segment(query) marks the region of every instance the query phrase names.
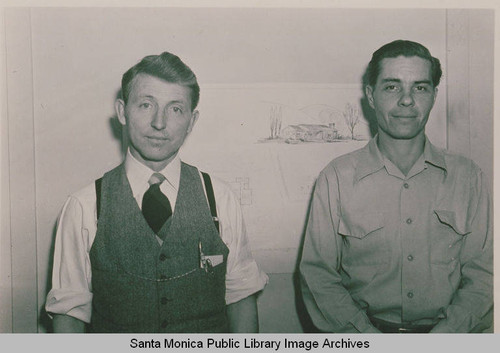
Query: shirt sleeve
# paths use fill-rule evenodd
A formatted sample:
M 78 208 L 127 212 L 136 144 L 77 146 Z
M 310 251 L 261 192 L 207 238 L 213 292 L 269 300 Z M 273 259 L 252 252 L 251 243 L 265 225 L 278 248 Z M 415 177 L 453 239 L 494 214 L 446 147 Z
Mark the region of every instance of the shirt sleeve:
M 47 297 L 45 309 L 48 313 L 69 315 L 87 323 L 90 323 L 92 298 L 91 287 L 91 271 L 89 253 L 92 242 L 89 238 L 89 227 L 84 223 L 92 222 L 95 216 L 92 211 L 84 209 L 80 201 L 76 197 L 70 196 L 64 206 L 58 221 L 55 243 L 52 279 L 52 288 Z
M 450 304 L 446 309 L 445 316 L 434 328 L 431 332 L 436 333 L 453 333 L 480 332 L 492 326 L 493 290 L 493 236 L 491 206 L 491 202 L 483 173 L 479 171 L 476 178 L 471 181 L 472 196 L 469 207 L 470 231 L 465 237 L 460 257 L 461 274 L 462 276 L 459 288 L 456 292 Z
M 214 195 L 215 193 L 217 212 L 221 227 L 221 238 L 229 249 L 227 262 L 226 283 L 226 304 L 231 304 L 241 300 L 263 289 L 268 281 L 268 277 L 258 266 L 252 255 L 249 241 L 247 236 L 240 205 L 238 200 L 228 185 L 213 177 Z
M 330 168 L 327 174 L 324 170 L 319 176 L 315 186 L 306 231 L 303 251 L 300 265 L 301 281 L 301 286 L 304 302 L 308 312 L 317 328 L 325 332 L 346 333 L 372 333 L 379 332 L 370 322 L 365 312 L 355 303 L 347 290 L 343 287 L 339 273 L 340 265 L 342 240 L 337 233 L 337 227 L 339 223 L 339 205 L 338 180 L 334 168 Z

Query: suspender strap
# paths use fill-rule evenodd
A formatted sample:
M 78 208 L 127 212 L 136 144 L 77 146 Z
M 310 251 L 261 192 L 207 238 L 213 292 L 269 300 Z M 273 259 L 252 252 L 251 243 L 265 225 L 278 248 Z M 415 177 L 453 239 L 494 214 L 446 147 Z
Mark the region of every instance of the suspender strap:
M 100 178 L 95 181 L 96 198 L 96 202 L 97 220 L 99 219 L 99 218 L 101 206 L 101 192 L 102 178 Z
M 210 209 L 214 224 L 220 234 L 219 221 L 217 215 L 215 198 L 212 184 L 210 176 L 206 172 L 202 172 L 203 177 Z M 102 178 L 100 178 L 95 181 L 96 199 L 97 220 L 99 219 L 101 206 L 101 192 Z
M 202 171 L 202 174 L 204 181 L 208 201 L 214 223 L 214 224 L 220 234 L 219 220 L 217 216 L 216 205 L 214 193 L 212 184 L 210 176 L 206 173 Z

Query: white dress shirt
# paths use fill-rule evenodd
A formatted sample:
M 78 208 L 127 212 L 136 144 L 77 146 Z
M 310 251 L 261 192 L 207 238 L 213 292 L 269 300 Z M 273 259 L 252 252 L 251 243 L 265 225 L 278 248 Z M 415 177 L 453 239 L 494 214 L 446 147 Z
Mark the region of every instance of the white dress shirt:
M 69 197 L 63 207 L 58 223 L 55 246 L 52 280 L 52 288 L 47 297 L 46 309 L 48 313 L 69 315 L 85 322 L 90 323 L 92 308 L 91 267 L 89 253 L 96 234 L 97 224 L 95 183 L 92 183 Z M 259 269 L 252 256 L 243 220 L 239 202 L 228 185 L 219 179 L 212 177 L 212 181 L 220 227 L 220 236 L 229 249 L 226 279 L 226 304 L 234 303 L 264 288 L 268 281 L 267 275 Z M 134 196 L 139 206 L 142 207 L 142 197 L 149 187 L 148 180 L 154 172 L 138 161 L 128 152 L 125 161 L 126 174 Z M 180 178 L 181 161 L 178 156 L 160 172 L 167 178 L 160 186 L 161 191 L 168 197 L 174 212 Z

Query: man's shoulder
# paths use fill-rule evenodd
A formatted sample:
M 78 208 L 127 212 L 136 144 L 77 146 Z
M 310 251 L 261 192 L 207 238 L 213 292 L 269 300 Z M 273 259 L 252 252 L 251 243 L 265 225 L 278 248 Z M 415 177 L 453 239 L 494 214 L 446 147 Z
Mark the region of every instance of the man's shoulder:
M 90 211 L 95 209 L 96 199 L 95 184 L 96 183 L 92 182 L 72 193 L 68 195 L 66 202 L 66 206 L 76 210 L 77 209 L 84 212 Z
M 348 173 L 355 170 L 357 165 L 361 159 L 369 157 L 368 145 L 364 145 L 366 146 L 360 148 L 337 157 L 328 163 L 322 171 L 322 173 L 330 174 L 334 171 L 338 173 Z
M 70 197 L 77 199 L 80 203 L 84 204 L 91 203 L 95 203 L 96 197 L 96 180 L 101 179 L 106 175 L 117 170 L 121 166 L 119 165 L 106 172 L 101 175 L 97 175 L 96 178 L 83 187 L 74 192 L 70 194 Z
M 82 204 L 95 201 L 96 197 L 95 186 L 95 180 L 74 192 L 70 194 L 70 198 L 71 197 L 78 200 Z
M 434 147 L 443 157 L 445 162 L 446 168 L 448 173 L 452 174 L 465 172 L 469 174 L 471 173 L 478 174 L 482 172 L 479 166 L 471 159 L 461 154 L 442 148 L 434 146 Z

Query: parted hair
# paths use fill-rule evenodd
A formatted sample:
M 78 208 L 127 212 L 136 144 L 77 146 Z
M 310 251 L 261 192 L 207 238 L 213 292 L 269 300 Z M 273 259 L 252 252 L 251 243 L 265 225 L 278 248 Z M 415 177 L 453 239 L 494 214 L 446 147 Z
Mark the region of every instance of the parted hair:
M 199 102 L 199 94 L 200 89 L 197 80 L 196 76 L 192 70 L 177 56 L 168 52 L 164 52 L 159 55 L 150 55 L 145 57 L 138 63 L 123 74 L 121 84 L 121 91 L 122 99 L 127 103 L 133 80 L 138 74 L 146 74 L 163 80 L 167 82 L 181 85 L 189 88 L 191 92 L 191 109 L 194 110 Z
M 399 56 L 411 57 L 416 56 L 429 61 L 431 64 L 431 69 L 432 83 L 434 87 L 438 86 L 442 76 L 442 71 L 439 59 L 432 56 L 427 48 L 419 43 L 406 40 L 396 40 L 384 45 L 374 52 L 371 60 L 368 66 L 366 76 L 368 85 L 374 87 L 376 83 L 381 69 L 380 64 L 383 59 L 388 58 L 395 58 Z

